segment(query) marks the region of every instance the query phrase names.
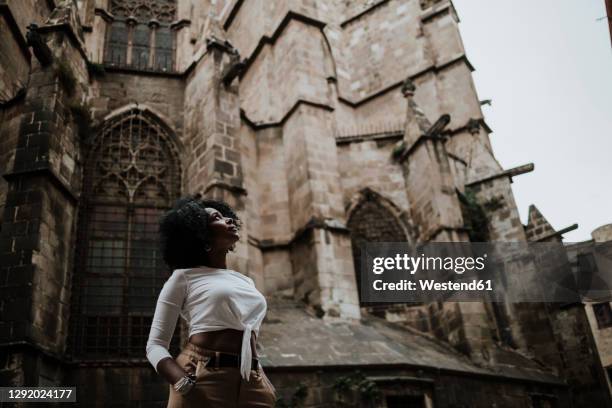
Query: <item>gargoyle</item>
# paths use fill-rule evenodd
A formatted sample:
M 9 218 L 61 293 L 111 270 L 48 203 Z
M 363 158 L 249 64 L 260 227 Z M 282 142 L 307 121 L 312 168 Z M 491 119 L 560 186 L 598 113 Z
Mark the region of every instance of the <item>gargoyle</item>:
M 223 82 L 226 87 L 230 85 L 234 79 L 242 73 L 246 66 L 246 59 L 241 60 L 237 53 L 236 56 L 232 56 L 230 63 L 224 69 L 222 74 L 222 78 Z
M 38 31 L 38 27 L 36 23 L 32 23 L 27 26 L 26 40 L 28 45 L 32 48 L 34 54 L 42 66 L 46 66 L 50 65 L 53 61 L 53 55 L 50 49 Z
M 425 135 L 425 136 L 430 137 L 437 137 L 441 135 L 441 133 L 444 129 L 450 122 L 450 115 L 446 114 L 444 114 L 440 116 L 440 117 L 428 130 Z

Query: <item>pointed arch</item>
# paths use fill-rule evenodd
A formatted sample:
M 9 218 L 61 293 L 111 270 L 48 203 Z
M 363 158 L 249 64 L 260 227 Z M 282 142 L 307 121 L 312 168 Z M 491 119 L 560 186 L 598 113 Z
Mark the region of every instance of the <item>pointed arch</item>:
M 369 187 L 364 187 L 355 194 L 346 209 L 348 223 L 354 215 L 356 211 L 361 209 L 367 203 L 375 203 L 389 213 L 396 221 L 409 243 L 412 242 L 414 234 L 412 225 L 408 213 L 397 205 L 390 199 L 386 197 L 382 194 Z
M 110 123 L 116 118 L 129 112 L 139 111 L 141 115 L 148 117 L 153 121 L 154 121 L 166 131 L 169 138 L 173 144 L 173 148 L 177 151 L 181 158 L 185 150 L 183 144 L 177 135 L 170 119 L 164 114 L 152 107 L 146 104 L 138 103 L 134 102 L 115 109 L 105 115 L 102 120 L 103 124 Z M 91 139 L 87 142 L 92 145 L 95 139 L 101 134 L 99 132 L 93 134 Z
M 392 201 L 367 186 L 358 192 L 347 209 L 348 218 L 347 225 L 350 231 L 353 258 L 355 267 L 355 273 L 358 289 L 361 281 L 359 268 L 361 256 L 360 247 L 367 242 L 412 242 L 410 227 L 406 214 L 396 205 Z
M 84 198 L 111 199 L 112 195 L 107 190 L 99 190 L 110 177 L 121 185 L 126 192 L 126 196 L 129 203 L 152 198 L 158 198 L 157 205 L 161 207 L 168 207 L 179 194 L 182 170 L 180 162 L 181 152 L 181 145 L 165 117 L 146 105 L 129 104 L 112 112 L 105 117 L 101 129 L 88 143 L 90 147 L 85 158 L 85 182 L 83 188 Z M 155 192 L 150 189 L 143 191 L 144 187 L 154 185 L 156 180 L 158 190 L 167 200 L 152 196 Z
M 158 224 L 160 216 L 175 203 L 181 192 L 181 169 L 180 156 L 174 133 L 165 119 L 146 106 L 131 104 L 115 111 L 105 117 L 99 132 L 91 140 L 85 156 L 82 193 L 79 211 L 78 234 L 74 278 L 70 346 L 73 354 L 79 359 L 111 360 L 126 358 L 142 358 L 157 296 L 170 273 L 162 258 L 159 248 Z

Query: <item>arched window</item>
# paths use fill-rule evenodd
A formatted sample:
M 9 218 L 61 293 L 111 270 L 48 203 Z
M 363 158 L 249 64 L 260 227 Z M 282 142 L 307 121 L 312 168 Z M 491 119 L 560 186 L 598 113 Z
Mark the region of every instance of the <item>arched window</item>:
M 111 66 L 126 67 L 144 70 L 151 70 L 169 72 L 174 71 L 174 37 L 171 26 L 175 18 L 175 0 L 111 0 L 109 10 L 114 19 L 107 30 L 104 63 Z
M 373 193 L 366 192 L 363 199 L 352 212 L 346 226 L 350 229 L 353 256 L 357 285 L 359 291 L 360 303 L 361 299 L 360 287 L 361 283 L 359 266 L 361 261 L 360 247 L 368 242 L 406 242 L 407 238 L 396 217 L 384 205 L 380 203 L 377 196 Z
M 98 137 L 93 144 L 86 157 L 82 198 L 79 210 L 79 226 L 73 287 L 73 301 L 70 343 L 73 355 L 83 358 L 106 359 L 131 357 L 144 359 L 144 351 L 157 296 L 170 272 L 163 261 L 159 248 L 158 221 L 161 214 L 170 207 L 180 194 L 180 167 L 177 153 L 170 138 L 170 132 L 156 116 L 140 109 L 132 109 L 124 112 L 105 123 Z

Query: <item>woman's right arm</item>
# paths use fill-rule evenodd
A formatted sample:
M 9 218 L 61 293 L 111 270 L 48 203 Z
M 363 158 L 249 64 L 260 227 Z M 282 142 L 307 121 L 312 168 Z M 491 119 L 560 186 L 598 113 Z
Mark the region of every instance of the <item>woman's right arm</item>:
M 168 383 L 173 384 L 182 377 L 187 374 L 181 366 L 177 364 L 170 354 L 168 350 L 187 291 L 186 281 L 182 270 L 176 270 L 166 282 L 163 287 L 158 298 L 154 315 L 146 347 L 146 354 L 148 359 L 155 369 Z
M 169 383 L 173 385 L 182 377 L 188 374 L 183 368 L 178 365 L 174 359 L 170 357 L 162 359 L 157 365 L 156 371 Z

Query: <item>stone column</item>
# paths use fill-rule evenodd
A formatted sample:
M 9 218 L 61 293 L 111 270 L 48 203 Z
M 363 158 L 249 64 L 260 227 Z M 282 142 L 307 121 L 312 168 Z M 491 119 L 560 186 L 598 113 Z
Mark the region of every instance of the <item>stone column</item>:
M 463 220 L 447 153 L 440 133 L 450 120 L 449 115 L 443 115 L 433 127 L 414 99 L 415 85 L 408 79 L 402 88 L 403 93 L 407 100 L 407 112 L 403 144 L 403 151 L 399 158 L 405 176 L 408 198 L 412 206 L 411 210 L 413 222 L 418 228 L 416 240 L 421 242 L 434 241 L 448 242 L 457 241 L 469 241 L 467 234 L 463 229 Z
M 87 110 L 83 103 L 87 73 L 85 56 L 74 5 L 54 10 L 46 25 L 39 28 L 32 25 L 27 37 L 37 59 L 33 59 L 28 90 L 21 118 L 13 169 L 4 175 L 9 185 L 0 234 L 0 347 L 10 363 L 7 371 L 0 374 L 2 384 L 34 386 L 39 385 L 43 376 L 45 385 L 61 381 L 62 357 L 65 351 L 70 308 L 72 257 L 79 189 L 81 185 L 80 144 L 77 122 L 87 121 Z
M 246 241 L 246 231 L 249 227 L 245 207 L 245 197 L 247 193 L 244 187 L 243 175 L 238 138 L 238 131 L 240 124 L 240 117 L 237 79 L 229 78 L 227 72 L 240 61 L 237 52 L 228 42 L 211 35 L 207 40 L 206 49 L 197 62 L 194 62 L 186 82 L 184 107 L 185 115 L 185 146 L 187 146 L 185 183 L 182 190 L 187 194 L 200 193 L 204 196 L 224 200 L 236 210 L 243 223 L 243 235 L 236 247 L 235 256 L 231 257 L 229 267 L 248 274 L 248 249 Z
M 287 166 L 288 191 L 291 225 L 294 237 L 291 243 L 291 254 L 296 292 L 296 296 L 307 303 L 319 317 L 356 319 L 360 317 L 360 311 L 352 257 L 350 235 L 341 220 L 345 219 L 337 163 L 336 143 L 333 134 L 333 117 L 329 108 L 306 103 L 298 103 L 295 110 L 283 125 L 283 141 Z
M 416 242 L 469 242 L 469 238 L 464 226 L 461 208 L 449 162 L 448 156 L 441 133 L 450 120 L 449 115 L 444 115 L 432 126 L 414 99 L 416 88 L 412 81 L 407 80 L 402 87 L 402 91 L 407 100 L 407 114 L 402 148 L 397 157 L 404 173 L 408 200 L 411 204 L 411 216 L 416 228 Z M 455 348 L 478 359 L 486 359 L 486 348 L 492 343 L 490 322 L 484 302 L 445 302 L 430 305 L 429 311 L 432 322 L 438 322 L 438 326 L 432 328 L 434 334 L 450 342 Z

